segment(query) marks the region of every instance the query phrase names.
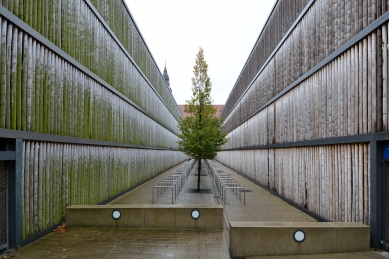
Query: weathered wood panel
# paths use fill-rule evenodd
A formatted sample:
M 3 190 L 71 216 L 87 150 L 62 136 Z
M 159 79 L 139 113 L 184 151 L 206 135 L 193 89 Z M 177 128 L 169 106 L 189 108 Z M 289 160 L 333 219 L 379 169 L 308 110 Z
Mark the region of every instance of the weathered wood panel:
M 11 59 L 1 61 L 2 70 L 0 88 L 0 128 L 12 129 L 35 132 L 135 144 L 140 145 L 171 148 L 176 146 L 177 136 L 165 128 L 178 132 L 177 122 L 161 101 L 146 84 L 144 80 L 140 87 L 138 100 L 150 99 L 149 103 L 155 103 L 155 121 L 116 94 L 111 91 L 36 41 L 27 34 L 12 26 L 6 19 L 2 19 L 1 38 L 5 40 L 0 46 L 0 52 L 6 55 L 7 51 L 12 51 Z M 134 77 L 142 83 L 143 78 L 131 67 L 127 78 Z M 13 44 L 7 45 L 5 39 Z
M 23 148 L 24 163 L 23 178 L 23 239 L 58 223 L 65 218 L 65 207 L 72 205 L 80 205 L 97 204 L 168 169 L 185 159 L 185 155 L 176 151 L 145 150 L 137 149 L 101 147 L 30 141 L 23 141 Z
M 385 24 L 317 72 L 278 99 L 232 131 L 227 134 L 230 139 L 222 148 L 234 148 L 301 141 L 373 133 L 379 131 L 388 131 L 388 85 L 387 81 L 388 69 L 387 47 L 381 52 L 377 50 L 377 35 L 383 30 L 384 42 L 386 47 L 388 41 L 387 24 Z M 225 122 L 226 128 L 239 121 L 235 118 L 242 116 L 241 115 L 242 107 L 249 104 L 248 96 L 261 92 L 268 85 L 267 78 L 273 73 L 271 64 L 258 78 L 256 84 L 248 90 L 248 94 L 244 96 L 239 106 Z M 257 141 L 241 142 L 236 135 L 251 135 L 257 133 L 261 135 Z M 255 88 L 260 85 L 264 87 Z
M 160 111 L 168 109 L 178 121 L 180 113 L 176 103 L 162 76 L 135 23 L 125 7 L 123 1 L 119 0 L 112 1 L 98 0 L 92 1 L 104 19 L 108 19 L 109 28 L 119 40 L 118 44 L 114 38 L 89 6 L 90 2 L 82 0 L 62 0 L 46 1 L 42 0 L 32 1 L 17 1 L 22 8 L 14 8 L 4 0 L 0 4 L 5 4 L 7 8 L 30 26 L 86 67 L 155 117 L 159 119 Z M 153 107 L 147 103 L 153 103 L 156 94 L 151 88 L 155 89 L 157 93 L 162 99 L 166 106 Z M 139 80 L 132 81 L 128 79 L 138 73 Z M 149 86 L 142 77 L 142 73 L 150 83 Z M 127 58 L 127 52 L 133 59 Z M 140 68 L 139 72 L 135 67 Z
M 362 1 L 358 7 L 346 1 L 336 0 L 332 1 L 315 1 L 307 12 L 269 62 L 255 81 L 254 76 L 260 68 L 247 80 L 239 78 L 229 98 L 221 115 L 225 119 L 225 130 L 229 132 L 240 124 L 250 115 L 248 111 L 257 109 L 333 52 L 363 29 L 378 17 L 377 12 L 381 13 L 375 2 Z M 365 39 L 358 55 L 362 55 L 362 66 L 366 60 L 365 69 L 366 74 L 362 80 L 366 80 L 366 85 L 372 83 L 376 90 L 369 93 L 376 94 L 380 99 L 381 93 L 376 89 L 380 89 L 380 75 L 370 69 L 381 68 L 380 53 L 376 46 L 381 40 L 381 28 Z M 374 121 L 374 113 L 380 115 L 380 104 L 366 103 L 366 108 L 371 108 L 370 114 L 366 111 L 364 123 L 362 122 L 365 132 L 370 131 L 374 132 L 381 128 L 382 121 Z M 348 119 L 348 115 L 345 111 L 345 103 L 337 102 L 333 104 L 342 106 L 337 110 L 342 113 L 333 121 L 336 131 L 335 135 L 339 135 Z M 343 64 L 351 62 L 345 55 L 337 63 L 333 64 L 336 71 L 343 74 L 337 67 L 344 68 Z M 258 56 L 250 56 L 248 62 L 261 58 L 259 53 Z M 279 36 L 269 34 L 270 41 L 277 40 Z M 254 95 L 258 97 L 254 102 L 250 102 L 248 96 Z M 342 79 L 335 82 L 340 85 L 348 83 Z M 253 67 L 249 66 L 244 68 L 242 75 Z M 339 96 L 349 94 L 342 89 Z M 386 1 L 379 6 L 387 8 Z M 237 106 L 233 108 L 241 96 L 242 97 Z M 289 11 L 288 15 L 293 15 L 293 11 Z M 263 53 L 268 49 L 262 47 Z M 368 87 L 364 92 L 368 95 Z M 260 39 L 266 36 L 261 34 Z M 253 85 L 249 83 L 254 79 Z M 247 93 L 242 95 L 247 88 Z M 354 15 L 349 14 L 352 10 Z M 343 73 L 348 73 L 346 69 Z M 279 1 L 283 3 L 288 1 Z M 371 116 L 371 122 L 368 121 Z
M 256 43 L 244 67 L 224 108 L 222 113 L 222 117 L 226 117 L 239 98 L 262 66 L 285 34 L 308 2 L 308 0 L 284 1 L 278 1 L 268 21 Z
M 95 11 L 90 1 L 78 0 L 27 1 L 17 0 L 0 0 L 0 4 L 29 25 L 33 29 L 24 31 L 0 14 L 0 128 L 138 145 L 163 148 L 167 150 L 118 148 L 32 141 L 23 141 L 22 209 L 22 235 L 24 239 L 63 220 L 66 206 L 77 204 L 97 204 L 172 167 L 186 158 L 182 153 L 170 150 L 176 147 L 178 129 L 177 124 L 180 112 L 157 67 L 137 27 L 121 1 L 93 1 L 96 5 L 100 3 L 99 11 Z M 73 58 L 68 58 L 55 48 L 34 38 L 35 30 Z M 108 86 L 92 78 L 92 73 L 114 88 Z M 98 19 L 98 12 L 102 13 L 105 22 Z
M 331 221 L 354 222 L 362 222 L 369 225 L 369 206 L 370 194 L 369 189 L 370 169 L 369 144 L 349 144 L 347 145 L 338 145 L 306 147 L 252 150 L 219 152 L 216 159 L 222 163 L 245 175 L 255 181 L 280 194 L 286 198 L 326 219 Z

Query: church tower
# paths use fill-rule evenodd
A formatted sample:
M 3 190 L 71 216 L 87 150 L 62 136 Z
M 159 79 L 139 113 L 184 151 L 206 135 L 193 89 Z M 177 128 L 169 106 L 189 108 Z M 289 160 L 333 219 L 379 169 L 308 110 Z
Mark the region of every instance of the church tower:
M 166 82 L 168 87 L 170 91 L 172 91 L 170 87 L 170 82 L 166 67 L 166 60 L 165 62 L 165 66 L 163 74 L 163 77 L 165 81 Z

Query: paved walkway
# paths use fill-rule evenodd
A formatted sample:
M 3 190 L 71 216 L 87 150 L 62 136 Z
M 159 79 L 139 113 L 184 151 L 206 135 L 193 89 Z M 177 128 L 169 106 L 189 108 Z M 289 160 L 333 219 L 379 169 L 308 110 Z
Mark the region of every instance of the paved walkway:
M 226 203 L 223 203 L 225 208 L 225 215 L 229 221 L 266 221 L 289 222 L 315 222 L 316 220 L 292 206 L 240 175 L 219 163 L 213 162 L 218 165 L 218 168 L 228 174 L 241 186 L 245 189 L 251 191 L 246 193 L 246 204 L 244 205 L 237 195 L 233 195 L 231 190 L 227 195 Z
M 231 191 L 227 191 L 227 202 L 222 201 L 218 195 L 213 193 L 203 193 L 199 194 L 186 192 L 187 189 L 197 187 L 197 163 L 193 168 L 182 190 L 173 204 L 223 204 L 225 208 L 225 216 L 228 220 L 235 221 L 259 221 L 308 222 L 314 222 L 316 220 L 297 209 L 240 175 L 219 163 L 215 162 L 221 170 L 228 174 L 245 189 L 251 191 L 246 193 L 246 204 L 243 203 L 243 193 L 241 199 Z M 121 204 L 151 204 L 152 198 L 152 188 L 178 168 L 176 167 L 148 182 L 128 193 L 109 203 L 110 205 Z M 208 176 L 208 170 L 206 165 L 203 161 L 202 165 L 201 178 L 201 189 L 213 189 L 213 180 Z M 155 204 L 171 204 L 171 193 L 167 191 L 161 196 L 155 200 Z
M 226 241 L 222 231 L 208 231 L 129 229 L 83 228 L 69 228 L 68 232 L 60 234 L 56 233 L 51 233 L 13 253 L 18 259 L 31 258 L 145 258 L 174 258 L 197 259 L 230 259 Z M 315 220 L 236 173 L 218 163 L 219 168 L 229 174 L 244 188 L 253 191 L 246 193 L 246 206 L 235 194 L 229 193 L 225 207 L 225 216 L 227 220 L 252 221 L 289 221 L 302 222 Z M 156 185 L 179 167 L 177 166 L 117 199 L 109 204 L 151 204 L 152 197 L 152 187 Z M 175 200 L 175 204 L 217 204 L 222 203 L 217 194 L 209 193 L 196 194 L 188 193 L 185 189 L 197 187 L 197 164 L 193 169 L 183 189 Z M 386 258 L 379 253 L 372 252 L 337 254 L 330 254 L 246 257 L 252 259 L 275 258 L 279 259 L 296 258 Z M 201 189 L 212 189 L 213 183 L 208 176 L 201 176 Z M 166 192 L 155 201 L 156 204 L 171 204 L 171 196 Z M 201 173 L 206 175 L 207 169 L 203 168 Z
M 112 259 L 119 258 L 143 259 L 156 258 L 197 259 L 203 258 L 216 259 L 229 258 L 229 251 L 221 230 L 216 232 L 206 231 L 171 230 L 129 229 L 91 228 L 70 228 L 68 232 L 60 234 L 56 233 L 51 233 L 19 250 L 13 254 L 19 259 L 25 259 L 46 258 L 50 259 L 59 258 L 75 259 L 106 258 Z
M 131 205 L 138 204 L 152 204 L 152 188 L 157 185 L 169 175 L 182 166 L 176 166 L 170 170 L 147 182 L 141 186 L 109 203 L 110 205 L 121 204 Z M 191 193 L 187 192 L 187 189 L 197 187 L 197 165 L 195 165 L 189 175 L 182 190 L 174 201 L 174 204 L 218 204 L 219 202 L 213 193 Z M 171 191 L 166 191 L 157 199 L 155 199 L 154 204 L 171 204 Z M 212 189 L 212 182 L 208 176 L 201 176 L 201 189 Z M 208 171 L 205 163 L 202 163 L 202 174 L 208 175 L 207 172 Z

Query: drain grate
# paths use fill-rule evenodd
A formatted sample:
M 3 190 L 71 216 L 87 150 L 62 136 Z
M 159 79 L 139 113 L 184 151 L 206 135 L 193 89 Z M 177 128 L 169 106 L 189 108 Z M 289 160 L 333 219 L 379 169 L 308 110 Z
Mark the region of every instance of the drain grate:
M 200 192 L 200 194 L 212 194 L 213 192 L 213 190 L 211 189 L 201 189 Z M 189 188 L 185 191 L 188 193 L 195 193 L 199 194 L 199 191 L 198 193 L 197 188 Z
M 252 190 L 238 190 L 241 192 L 252 192 Z

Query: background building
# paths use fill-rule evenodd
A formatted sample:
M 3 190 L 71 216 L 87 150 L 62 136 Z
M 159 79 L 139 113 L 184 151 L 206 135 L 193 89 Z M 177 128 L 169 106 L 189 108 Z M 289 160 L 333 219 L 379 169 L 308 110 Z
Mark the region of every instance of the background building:
M 221 115 L 220 114 L 223 109 L 224 105 L 216 104 L 212 106 L 214 106 L 217 109 L 216 114 L 217 117 Z M 186 117 L 187 115 L 187 113 L 185 111 L 185 104 L 179 104 L 178 107 L 179 108 L 181 113 L 182 113 L 183 117 Z

